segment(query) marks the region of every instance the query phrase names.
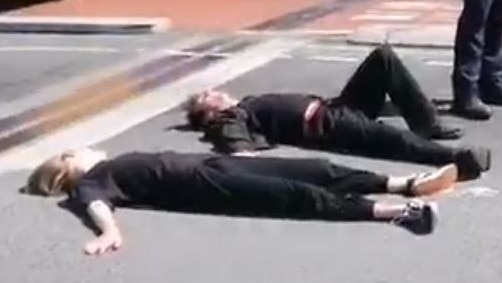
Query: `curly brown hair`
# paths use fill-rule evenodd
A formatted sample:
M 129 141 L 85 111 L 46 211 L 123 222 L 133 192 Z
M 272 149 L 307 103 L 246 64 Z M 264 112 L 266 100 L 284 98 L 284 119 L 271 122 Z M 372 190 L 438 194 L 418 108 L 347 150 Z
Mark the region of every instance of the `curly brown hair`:
M 191 128 L 198 130 L 202 129 L 206 125 L 208 121 L 208 112 L 200 107 L 199 99 L 201 94 L 194 94 L 185 102 L 183 107 L 186 112 L 186 118 Z

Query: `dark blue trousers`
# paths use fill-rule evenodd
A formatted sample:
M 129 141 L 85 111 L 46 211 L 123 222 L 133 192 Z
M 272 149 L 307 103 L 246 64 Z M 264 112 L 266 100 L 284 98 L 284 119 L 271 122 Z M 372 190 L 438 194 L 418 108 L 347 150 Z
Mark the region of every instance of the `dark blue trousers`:
M 502 90 L 502 0 L 464 0 L 464 7 L 459 19 L 458 24 L 455 42 L 455 53 L 453 77 L 453 88 L 455 101 L 460 102 L 464 101 L 470 97 L 476 95 L 482 98 L 484 93 L 488 93 L 494 90 L 498 89 Z

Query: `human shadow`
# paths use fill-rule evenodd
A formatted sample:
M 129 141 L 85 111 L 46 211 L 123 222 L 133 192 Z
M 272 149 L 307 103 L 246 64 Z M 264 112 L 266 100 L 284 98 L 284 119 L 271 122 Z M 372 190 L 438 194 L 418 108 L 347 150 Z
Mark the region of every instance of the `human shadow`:
M 320 217 L 316 215 L 302 214 L 276 213 L 253 211 L 246 211 L 238 208 L 230 209 L 226 209 L 222 207 L 214 208 L 178 208 L 176 209 L 150 205 L 129 205 L 131 206 L 118 207 L 118 209 L 123 209 L 141 211 L 160 211 L 173 214 L 202 216 L 225 217 L 229 218 L 270 219 L 288 221 L 302 221 L 306 222 L 311 221 L 323 221 L 333 223 L 360 222 L 382 222 L 381 220 L 375 219 L 371 220 L 365 219 L 331 219 L 328 217 Z M 74 205 L 70 199 L 66 199 L 58 202 L 58 206 L 62 209 L 70 213 L 78 219 L 82 225 L 91 231 L 98 237 L 101 233 L 100 229 L 94 224 L 92 220 L 84 210 Z M 350 197 L 354 197 L 352 194 Z
M 12 0 L 8 1 L 0 1 L 0 12 L 4 12 L 23 8 L 31 6 L 48 2 L 53 2 L 60 1 L 62 0 Z
M 69 197 L 64 197 L 59 201 L 57 203 L 58 207 L 68 212 L 74 216 L 87 228 L 92 231 L 95 235 L 99 235 L 100 231 L 98 227 L 94 224 L 88 215 L 85 210 L 73 203 Z M 23 186 L 18 189 L 18 193 L 29 196 L 38 197 L 46 197 L 39 193 L 31 192 L 25 187 L 27 186 Z
M 101 233 L 100 229 L 96 226 L 92 220 L 83 208 L 78 206 L 73 202 L 72 202 L 70 198 L 66 198 L 58 202 L 58 207 L 68 212 L 74 216 L 80 221 L 82 225 L 90 230 L 97 236 Z

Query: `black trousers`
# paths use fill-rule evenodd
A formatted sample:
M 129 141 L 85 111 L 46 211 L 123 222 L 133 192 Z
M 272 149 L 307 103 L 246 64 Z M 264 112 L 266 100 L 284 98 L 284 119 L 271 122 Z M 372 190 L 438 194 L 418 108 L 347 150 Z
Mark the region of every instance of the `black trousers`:
M 456 150 L 439 144 L 421 137 L 408 130 L 403 130 L 375 121 L 384 106 L 385 100 L 387 94 L 399 110 L 411 129 L 417 131 L 434 125 L 437 121 L 437 111 L 423 93 L 418 84 L 397 56 L 389 46 L 385 45 L 374 50 L 359 67 L 345 87 L 340 96 L 328 101 L 324 121 L 324 134 L 320 142 L 322 147 L 368 156 L 435 165 L 442 165 L 454 162 Z
M 215 213 L 269 216 L 303 219 L 348 220 L 368 220 L 373 219 L 373 211 L 374 201 L 364 198 L 363 194 L 382 193 L 386 191 L 387 177 L 364 171 L 334 165 L 327 161 L 318 159 L 255 158 L 219 156 L 207 159 L 197 171 L 196 185 L 202 193 L 199 193 L 197 206 L 198 210 Z
M 461 102 L 472 96 L 482 96 L 483 92 L 489 93 L 493 89 L 502 90 L 502 0 L 464 0 L 464 7 L 458 21 L 454 50 L 455 54 L 453 75 L 452 77 L 453 83 L 454 97 L 456 101 Z

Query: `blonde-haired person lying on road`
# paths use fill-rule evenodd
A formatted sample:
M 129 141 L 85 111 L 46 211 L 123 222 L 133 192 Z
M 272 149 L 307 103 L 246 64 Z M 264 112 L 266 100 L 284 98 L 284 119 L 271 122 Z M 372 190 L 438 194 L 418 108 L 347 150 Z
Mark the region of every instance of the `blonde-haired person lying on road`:
M 99 255 L 118 248 L 122 245 L 122 236 L 112 212 L 115 206 L 148 206 L 173 211 L 302 219 L 339 220 L 368 220 L 389 221 L 416 234 L 427 234 L 434 230 L 437 214 L 436 204 L 415 198 L 400 204 L 389 204 L 366 199 L 364 194 L 389 193 L 412 197 L 424 196 L 441 193 L 454 187 L 457 177 L 456 165 L 448 165 L 427 174 L 420 174 L 400 177 L 386 176 L 336 165 L 324 159 L 254 158 L 203 154 L 183 154 L 170 151 L 154 153 L 127 153 L 109 160 L 104 151 L 85 149 L 67 151 L 49 159 L 36 168 L 28 179 L 27 192 L 47 196 L 68 194 L 73 203 L 84 209 L 102 233 L 85 245 L 85 253 Z

